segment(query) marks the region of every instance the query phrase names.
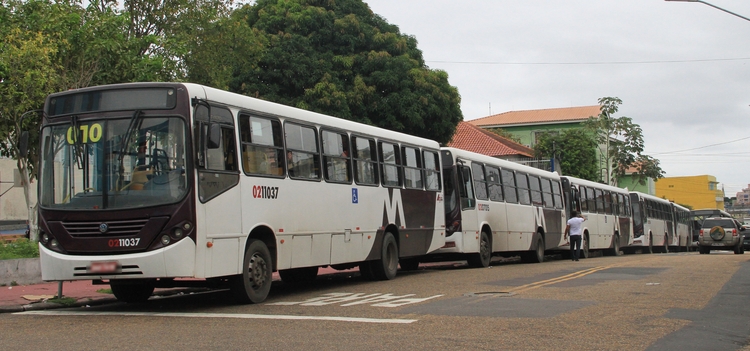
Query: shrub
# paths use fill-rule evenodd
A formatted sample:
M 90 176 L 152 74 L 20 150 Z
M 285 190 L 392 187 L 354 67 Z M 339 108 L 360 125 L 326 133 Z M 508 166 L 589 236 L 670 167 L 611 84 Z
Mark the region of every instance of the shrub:
M 37 243 L 24 238 L 20 238 L 13 242 L 8 243 L 0 244 L 0 259 L 8 259 L 31 258 L 39 257 L 39 253 Z

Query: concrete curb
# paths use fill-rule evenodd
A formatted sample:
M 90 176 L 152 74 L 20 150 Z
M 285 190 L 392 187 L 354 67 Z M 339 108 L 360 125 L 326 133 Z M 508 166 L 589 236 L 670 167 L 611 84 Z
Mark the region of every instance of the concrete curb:
M 120 303 L 115 297 L 104 297 L 95 299 L 83 298 L 72 304 L 68 305 L 55 303 L 46 301 L 22 305 L 4 306 L 0 306 L 0 314 L 9 313 L 16 313 L 29 311 L 48 310 L 53 309 L 68 308 L 87 307 L 105 305 L 107 304 Z M 182 294 L 189 294 L 195 292 L 203 292 L 207 289 L 199 288 L 194 288 L 180 289 L 176 289 L 160 291 L 151 296 L 150 300 L 177 295 Z
M 11 285 L 14 283 L 20 285 L 28 285 L 42 283 L 41 267 L 39 258 L 26 258 L 24 259 L 14 259 L 0 260 L 0 285 Z

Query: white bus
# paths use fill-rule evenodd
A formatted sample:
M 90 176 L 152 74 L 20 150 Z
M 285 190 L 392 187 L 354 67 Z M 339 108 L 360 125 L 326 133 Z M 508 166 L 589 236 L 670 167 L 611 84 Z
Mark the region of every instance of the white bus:
M 559 175 L 508 161 L 454 148 L 441 148 L 445 194 L 446 242 L 444 247 L 434 252 L 434 257 L 467 259 L 472 267 L 485 267 L 489 265 L 492 255 L 511 256 L 520 255 L 524 262 L 543 262 L 546 250 L 559 247 L 563 241 L 563 232 L 565 224 L 565 212 Z
M 622 250 L 632 252 L 640 248 L 642 253 L 652 253 L 656 250 L 665 253 L 669 251 L 670 240 L 674 235 L 673 215 L 672 204 L 667 200 L 639 192 L 630 192 L 633 216 L 633 225 L 634 239 L 632 245 Z
M 670 249 L 675 252 L 684 251 L 690 251 L 692 244 L 692 223 L 689 209 L 676 203 L 671 203 L 672 207 L 673 218 L 674 234 L 671 238 L 670 245 Z
M 438 142 L 193 84 L 163 83 L 133 83 L 86 88 L 52 94 L 46 99 L 41 136 L 39 180 L 40 256 L 44 281 L 90 280 L 110 284 L 116 298 L 130 302 L 147 300 L 155 287 L 194 286 L 197 282 L 230 288 L 240 302 L 264 302 L 270 290 L 274 270 L 286 281 L 314 280 L 319 267 L 350 268 L 358 266 L 364 277 L 379 280 L 395 278 L 400 258 L 418 257 L 444 246 L 444 223 Z
M 607 255 L 617 256 L 621 248 L 631 245 L 633 241 L 632 228 L 632 219 L 630 201 L 628 190 L 604 184 L 568 176 L 561 177 L 567 208 L 583 215 L 586 219 L 582 225 L 583 234 L 582 251 L 582 258 L 588 258 L 590 250 L 601 250 Z M 569 249 L 568 243 L 562 249 Z

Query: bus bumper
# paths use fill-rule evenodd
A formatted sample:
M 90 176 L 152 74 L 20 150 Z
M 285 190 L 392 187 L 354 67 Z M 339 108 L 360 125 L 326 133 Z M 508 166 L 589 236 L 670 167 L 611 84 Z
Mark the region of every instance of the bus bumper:
M 46 281 L 112 279 L 133 279 L 183 277 L 194 277 L 196 246 L 192 240 L 185 239 L 167 247 L 152 251 L 130 254 L 98 256 L 86 256 L 68 255 L 49 250 L 42 245 L 39 245 L 42 279 Z M 92 271 L 92 263 L 99 264 L 110 264 L 115 263 L 117 268 L 114 272 L 98 273 Z

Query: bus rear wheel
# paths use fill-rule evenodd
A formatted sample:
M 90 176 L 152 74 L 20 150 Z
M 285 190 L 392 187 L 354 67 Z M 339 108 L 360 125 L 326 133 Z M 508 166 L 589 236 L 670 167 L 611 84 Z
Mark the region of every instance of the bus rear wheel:
M 587 233 L 583 238 L 582 248 L 581 253 L 581 258 L 588 259 L 590 256 L 590 252 L 589 237 Z
M 153 282 L 125 282 L 111 281 L 110 285 L 113 295 L 120 301 L 128 303 L 138 303 L 147 301 L 152 294 L 155 288 Z
M 530 263 L 542 263 L 544 260 L 545 247 L 544 240 L 541 236 L 541 234 L 537 234 L 540 235 L 536 240 L 536 247 L 534 251 L 526 252 L 521 255 L 522 261 Z
M 233 279 L 230 289 L 236 300 L 241 303 L 259 303 L 264 301 L 268 295 L 270 291 L 272 280 L 272 260 L 269 250 L 263 241 L 255 239 L 249 239 L 245 252 L 243 263 L 243 272 Z
M 385 231 L 381 248 L 381 258 L 376 260 L 363 262 L 360 266 L 360 272 L 362 276 L 369 280 L 389 280 L 394 279 L 398 271 L 399 261 L 398 247 L 395 238 L 392 233 Z
M 605 255 L 610 256 L 615 256 L 619 255 L 620 247 L 619 236 L 617 235 L 613 235 L 613 239 L 612 246 L 611 248 L 605 251 Z
M 471 254 L 467 260 L 469 265 L 474 268 L 481 268 L 488 267 L 490 263 L 491 259 L 491 244 L 489 240 L 489 237 L 486 232 L 482 231 L 480 235 L 479 252 L 475 254 Z

